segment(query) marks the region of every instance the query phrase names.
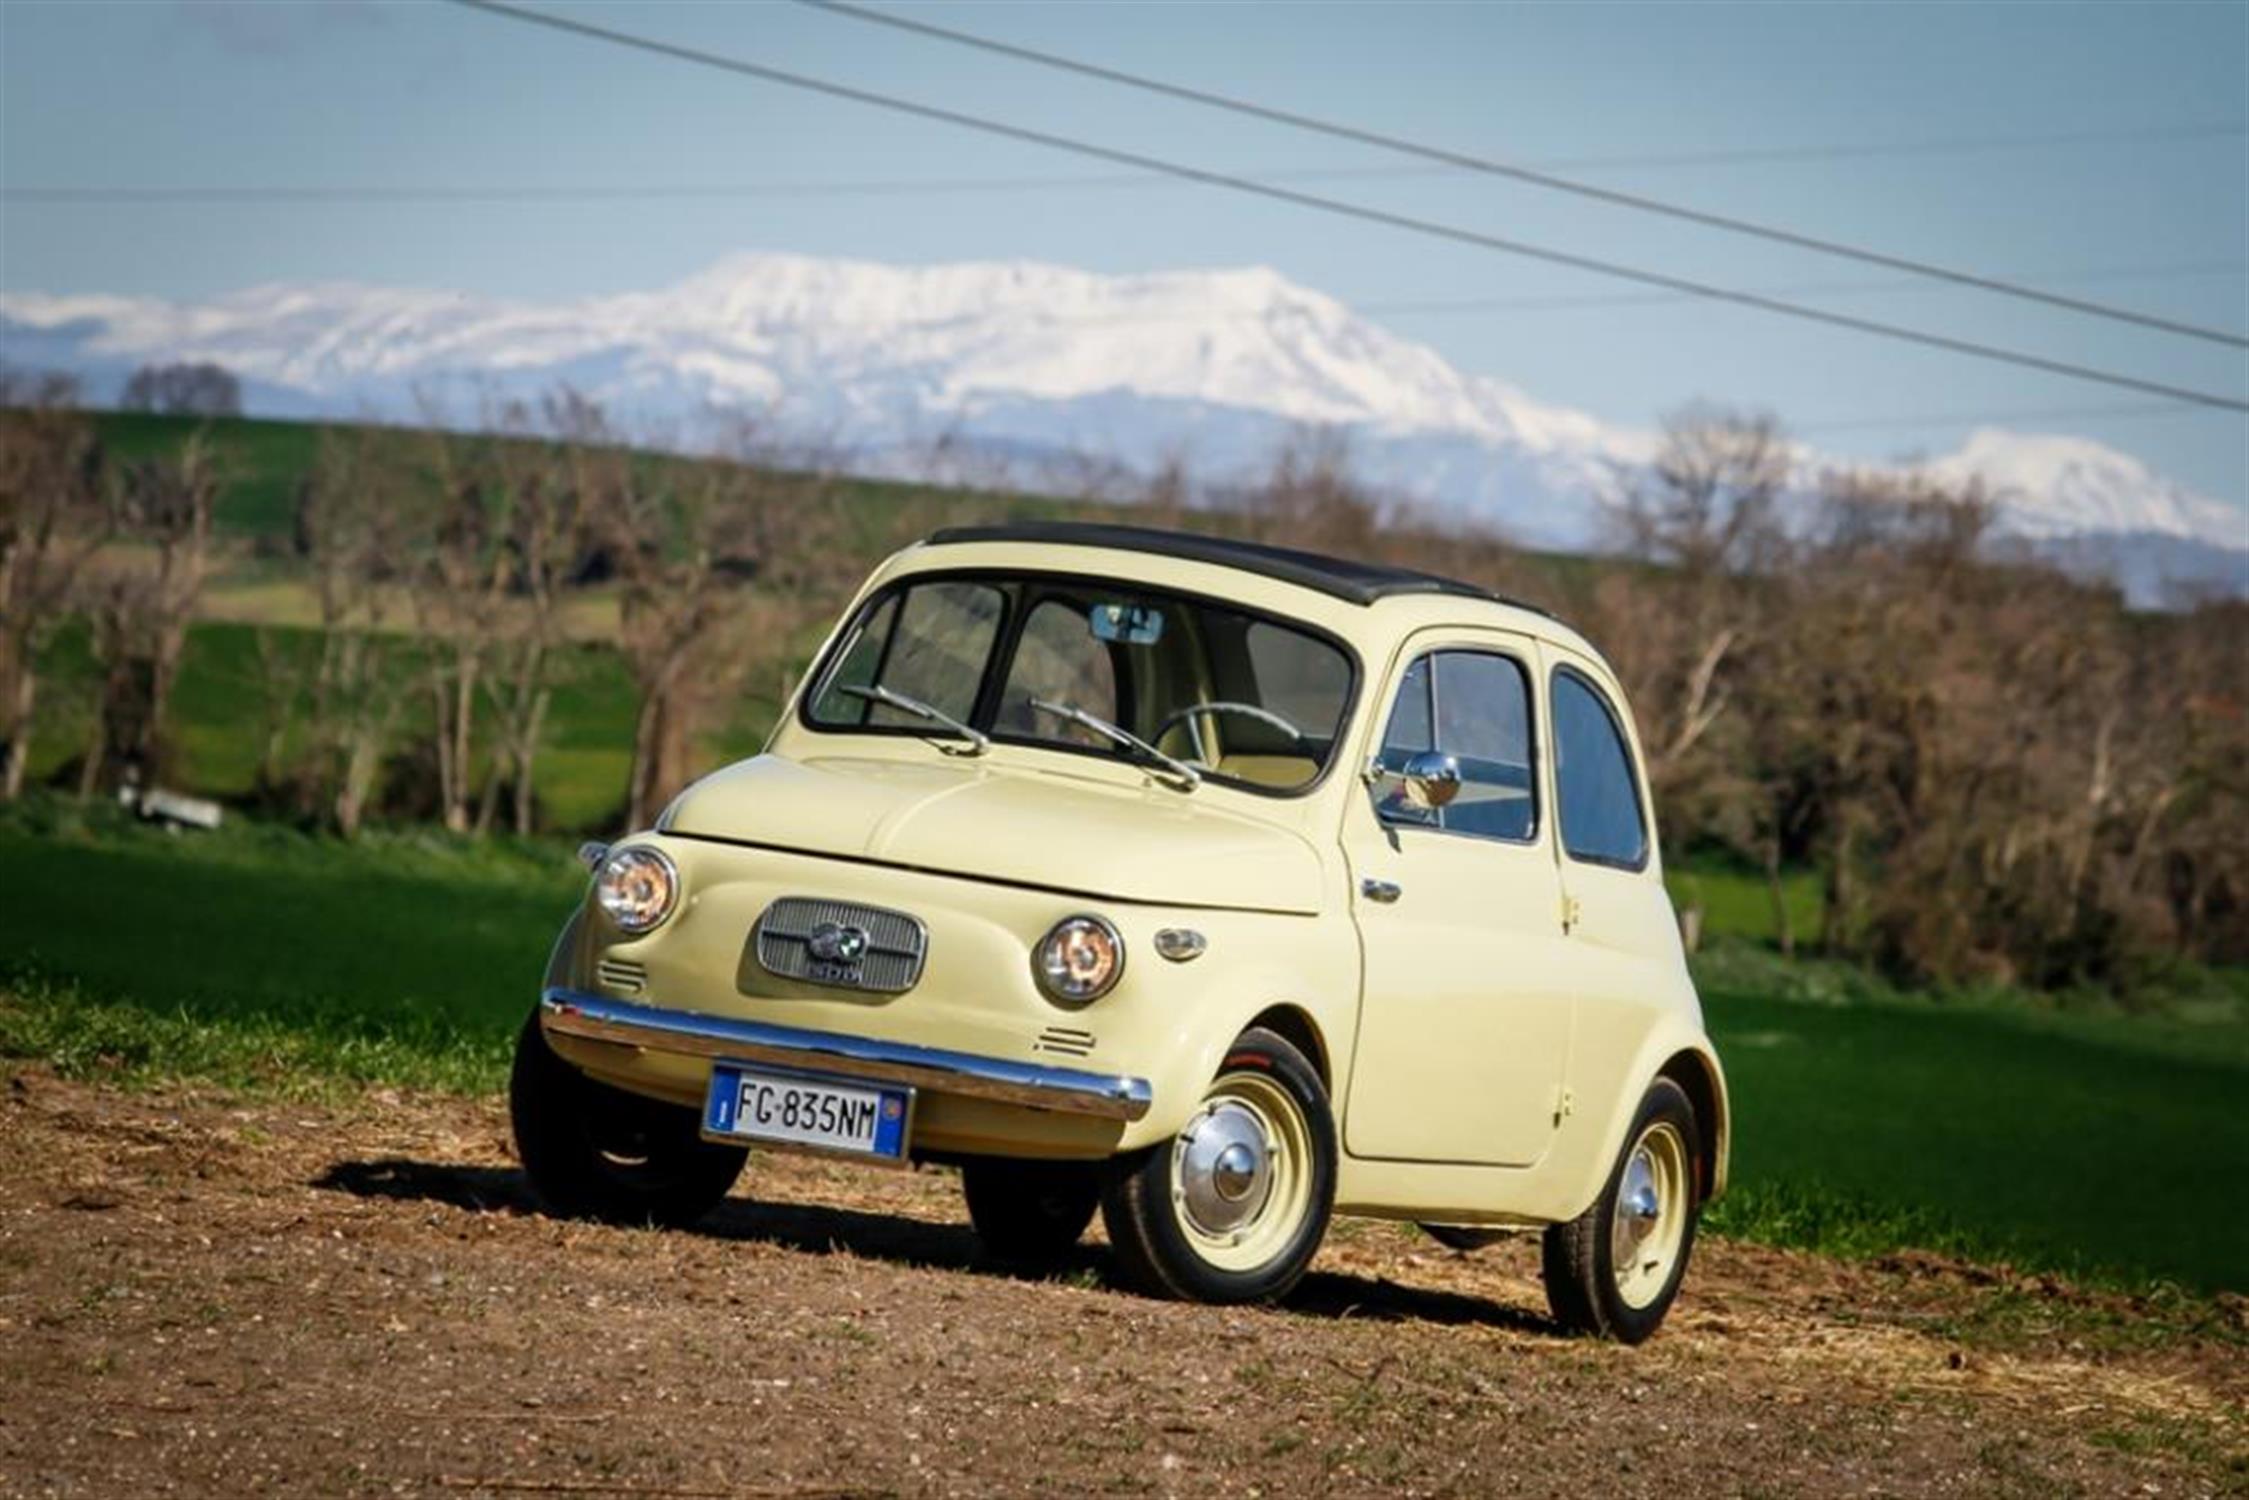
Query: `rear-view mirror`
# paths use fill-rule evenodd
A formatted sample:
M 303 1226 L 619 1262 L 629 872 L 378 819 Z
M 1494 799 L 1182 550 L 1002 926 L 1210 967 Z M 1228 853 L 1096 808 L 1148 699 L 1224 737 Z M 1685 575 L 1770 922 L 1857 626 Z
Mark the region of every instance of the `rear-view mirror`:
M 1104 603 L 1094 605 L 1089 611 L 1090 630 L 1096 638 L 1106 642 L 1129 645 L 1152 645 L 1162 638 L 1164 617 L 1161 611 L 1149 605 L 1136 603 Z

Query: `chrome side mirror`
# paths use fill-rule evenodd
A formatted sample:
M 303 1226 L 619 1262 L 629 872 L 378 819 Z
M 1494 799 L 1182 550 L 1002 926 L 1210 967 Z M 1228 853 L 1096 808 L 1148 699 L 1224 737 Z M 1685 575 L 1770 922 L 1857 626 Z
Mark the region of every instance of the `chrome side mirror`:
M 1417 808 L 1433 811 L 1443 808 L 1456 798 L 1463 782 L 1457 760 L 1451 755 L 1432 750 L 1417 753 L 1408 760 L 1401 775 L 1407 800 Z

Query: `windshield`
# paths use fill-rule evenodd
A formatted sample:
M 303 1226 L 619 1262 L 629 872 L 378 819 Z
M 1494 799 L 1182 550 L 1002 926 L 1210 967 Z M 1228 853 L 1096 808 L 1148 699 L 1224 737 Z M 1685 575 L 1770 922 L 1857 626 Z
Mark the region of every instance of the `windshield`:
M 1161 768 L 1162 759 L 1182 762 L 1209 778 L 1265 791 L 1298 791 L 1319 779 L 1335 749 L 1354 683 L 1350 659 L 1326 638 L 1281 620 L 1190 597 L 1045 574 L 931 577 L 902 584 L 871 598 L 842 637 L 807 700 L 805 719 L 815 728 L 958 736 L 944 721 L 871 693 L 881 688 L 1003 743 L 1043 745 Z M 1073 709 L 1124 732 L 1121 738 L 1060 709 Z

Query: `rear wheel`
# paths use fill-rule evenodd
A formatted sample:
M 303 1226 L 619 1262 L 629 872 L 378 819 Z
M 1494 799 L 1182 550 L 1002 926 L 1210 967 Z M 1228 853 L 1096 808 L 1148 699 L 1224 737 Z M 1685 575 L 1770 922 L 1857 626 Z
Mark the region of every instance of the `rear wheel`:
M 1002 1261 L 1041 1264 L 1062 1260 L 1077 1244 L 1094 1215 L 1100 1195 L 1100 1163 L 982 1158 L 966 1162 L 962 1167 L 963 1191 L 971 1221 L 986 1251 Z
M 1300 1279 L 1323 1239 L 1335 1192 L 1336 1150 L 1332 1113 L 1319 1075 L 1296 1048 L 1276 1033 L 1253 1028 L 1234 1044 L 1195 1113 L 1173 1140 L 1117 1160 L 1102 1197 L 1104 1223 L 1126 1276 L 1151 1294 L 1212 1303 L 1266 1302 L 1284 1296 Z
M 553 1052 L 534 1012 L 519 1037 L 510 1086 L 511 1117 L 519 1156 L 540 1202 L 557 1215 L 625 1224 L 683 1226 L 700 1219 L 724 1198 L 741 1172 L 748 1151 L 701 1140 L 697 1112 L 620 1090 L 594 1080 Z
M 1688 1095 L 1669 1079 L 1659 1079 L 1649 1088 L 1600 1199 L 1576 1219 L 1547 1228 L 1543 1248 L 1543 1275 L 1550 1308 L 1557 1321 L 1574 1330 L 1637 1345 L 1654 1333 L 1668 1313 L 1690 1259 L 1702 1205 L 1696 1165 L 1700 1158 L 1700 1126 Z

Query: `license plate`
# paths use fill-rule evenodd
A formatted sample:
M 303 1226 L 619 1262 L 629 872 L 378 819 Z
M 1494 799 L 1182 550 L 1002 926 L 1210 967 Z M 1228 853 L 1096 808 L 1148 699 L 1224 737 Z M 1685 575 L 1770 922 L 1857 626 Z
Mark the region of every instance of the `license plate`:
M 865 1084 L 849 1080 L 765 1070 L 724 1063 L 714 1066 L 704 1117 L 705 1135 L 732 1140 L 761 1140 L 893 1161 L 904 1160 L 913 1096 L 913 1089 Z

